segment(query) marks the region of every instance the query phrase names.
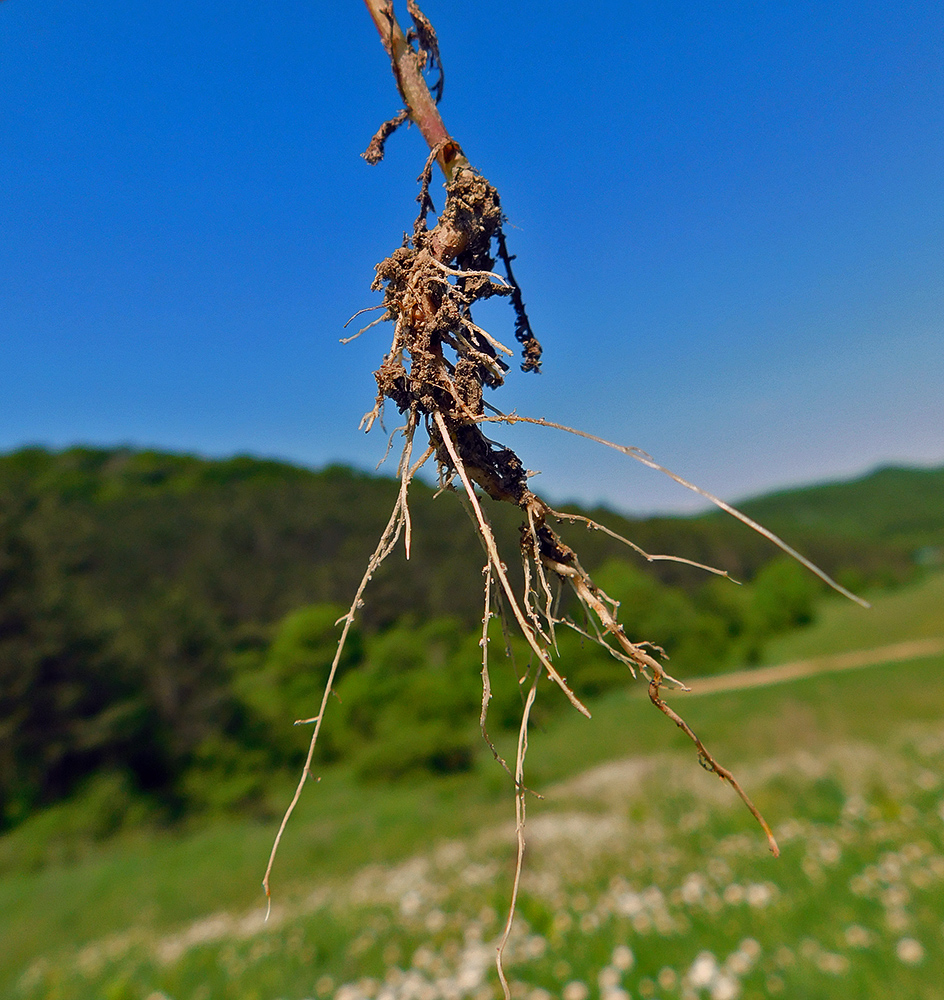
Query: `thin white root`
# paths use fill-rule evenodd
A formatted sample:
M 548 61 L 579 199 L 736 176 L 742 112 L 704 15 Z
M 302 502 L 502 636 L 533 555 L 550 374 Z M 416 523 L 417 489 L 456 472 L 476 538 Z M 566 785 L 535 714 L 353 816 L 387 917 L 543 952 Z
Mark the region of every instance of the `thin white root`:
M 361 309 L 354 313 L 345 323 L 342 328 L 346 329 L 354 319 L 363 314 L 369 312 L 387 308 L 384 303 L 369 306 Z
M 430 255 L 430 260 L 441 270 L 445 273 L 453 276 L 465 278 L 470 277 L 488 277 L 493 279 L 506 288 L 512 287 L 504 276 L 492 271 L 466 271 L 456 270 L 447 266 L 435 257 Z
M 503 417 L 481 417 L 478 422 L 501 422 L 511 424 L 522 422 L 560 430 L 595 442 L 618 451 L 667 476 L 682 486 L 702 496 L 766 538 L 809 570 L 837 592 L 865 608 L 872 607 L 869 603 L 844 587 L 813 563 L 773 533 L 743 513 L 712 494 L 691 483 L 659 464 L 647 453 L 635 446 L 624 446 L 583 431 L 543 419 L 524 417 L 511 414 Z
M 534 593 L 531 576 L 531 565 L 527 557 L 522 555 L 522 564 L 524 579 L 522 598 L 522 603 L 524 610 L 531 622 L 536 635 L 550 647 L 551 640 L 542 627 L 540 615 L 534 608 Z
M 540 583 L 545 596 L 544 618 L 547 623 L 549 635 L 549 643 L 554 647 L 555 652 L 559 653 L 556 640 L 555 627 L 556 621 L 553 612 L 554 598 L 545 572 L 543 563 L 539 558 L 534 561 Z M 533 510 L 529 508 L 527 512 L 528 516 L 528 525 L 532 548 L 532 552 L 537 553 L 539 549 L 539 542 L 536 529 Z M 522 558 L 526 574 L 529 575 L 529 565 L 530 561 L 523 553 Z M 528 591 L 526 586 L 526 596 Z
M 373 575 L 395 546 L 405 523 L 405 485 L 401 485 L 391 516 L 372 555 L 348 612 L 340 621 L 345 621 L 325 686 L 318 714 L 310 720 L 300 720 L 295 724 L 315 723 L 303 769 L 292 799 L 283 816 L 272 847 L 262 883 L 266 896 L 267 904 L 266 921 L 271 910 L 270 876 L 283 833 L 300 797 L 306 781 L 311 776 L 311 767 L 320 730 L 346 641 L 364 592 Z M 403 481 L 406 485 L 433 453 L 433 448 L 428 448 L 422 457 L 410 469 Z
M 635 680 L 637 676 L 637 670 L 638 664 L 608 643 L 606 641 L 596 623 L 591 618 L 595 635 L 584 629 L 571 620 L 565 620 L 565 624 L 578 634 L 591 642 L 601 646 L 610 655 L 619 662 L 628 667 L 631 675 Z
M 483 574 L 485 578 L 484 591 L 485 598 L 484 602 L 483 629 L 480 644 L 482 648 L 482 700 L 480 718 L 480 729 L 484 740 L 495 758 L 510 776 L 511 772 L 505 760 L 498 751 L 487 731 L 487 719 L 488 707 L 492 696 L 488 666 L 488 627 L 493 614 L 491 607 L 492 566 L 490 562 L 483 568 Z
M 519 605 L 498 552 L 494 537 L 482 512 L 479 502 L 464 465 L 451 438 L 449 430 L 440 412 L 436 411 L 434 417 L 444 445 L 461 480 L 476 515 L 479 531 L 484 542 L 492 565 L 524 637 L 551 679 L 559 686 L 574 706 L 589 719 L 591 714 L 569 687 L 554 667 L 545 651 L 538 642 Z
M 382 414 L 383 410 L 382 403 L 378 401 L 372 409 L 372 410 L 364 414 L 358 426 L 358 430 L 364 430 L 365 433 L 369 433 L 376 420 L 381 419 L 382 425 Z
M 526 790 L 524 783 L 524 762 L 527 749 L 527 735 L 530 712 L 536 696 L 537 685 L 540 675 L 540 668 L 536 673 L 529 690 L 522 714 L 517 747 L 515 775 L 516 794 L 515 798 L 517 850 L 515 870 L 509 912 L 502 936 L 497 947 L 496 965 L 505 1000 L 511 1000 L 511 993 L 503 968 L 503 955 L 513 924 L 523 864 L 525 846 Z
M 514 352 L 500 342 L 485 330 L 467 318 L 463 317 L 462 321 L 466 327 L 480 336 L 492 345 L 493 347 L 509 356 L 513 356 Z
M 584 522 L 590 529 L 600 531 L 628 546 L 649 562 L 662 561 L 671 561 L 687 565 L 730 580 L 734 583 L 740 585 L 740 581 L 735 579 L 726 571 L 682 557 L 659 554 L 651 554 L 642 549 L 639 545 L 586 516 L 550 510 L 551 514 L 557 518 L 574 522 Z
M 442 341 L 448 344 L 459 353 L 463 353 L 472 357 L 482 364 L 487 366 L 496 376 L 501 377 L 504 373 L 501 365 L 498 360 L 483 353 L 475 348 L 464 335 L 454 331 L 442 334 Z M 475 414 L 469 414 L 470 419 L 475 419 Z M 467 410 L 467 407 L 462 407 Z
M 345 345 L 355 340 L 372 327 L 390 319 L 388 315 L 384 314 L 362 328 L 356 333 L 351 336 L 344 338 L 340 338 L 340 343 Z
M 398 471 L 401 478 L 399 497 L 404 521 L 404 537 L 405 557 L 409 561 L 411 545 L 412 524 L 408 504 L 408 494 L 410 462 L 412 454 L 412 442 L 417 422 L 416 413 L 410 412 L 404 431 L 405 443 L 400 459 Z M 431 448 L 423 461 L 432 453 Z
M 393 446 L 393 442 L 397 432 L 402 430 L 405 431 L 405 427 L 401 428 L 396 428 L 389 434 L 386 447 L 382 456 L 375 466 L 375 470 L 379 470 L 386 461 Z M 398 466 L 398 475 L 399 473 L 399 464 Z
M 623 628 L 614 617 L 601 599 L 598 591 L 590 583 L 586 575 L 570 567 L 555 563 L 550 563 L 548 568 L 567 577 L 581 603 L 593 611 L 600 621 L 605 633 L 611 634 L 621 647 L 626 655 L 636 663 L 647 677 L 654 677 L 661 683 L 668 681 L 675 687 L 684 691 L 690 690 L 684 683 L 667 674 L 661 664 L 642 649 L 640 645 L 632 642 L 627 637 Z

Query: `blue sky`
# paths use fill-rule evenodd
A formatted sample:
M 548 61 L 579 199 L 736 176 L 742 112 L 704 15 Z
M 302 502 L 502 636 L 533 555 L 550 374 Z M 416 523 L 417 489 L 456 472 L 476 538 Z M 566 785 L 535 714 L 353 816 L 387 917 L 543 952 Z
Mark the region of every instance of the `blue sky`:
M 491 402 L 506 410 L 554 419 L 646 450 L 680 474 L 731 500 L 781 486 L 861 473 L 879 463 L 944 463 L 944 9 L 940 5 L 852 2 L 462 3 L 427 0 L 423 6 L 438 30 L 446 74 L 442 116 L 470 159 L 500 189 L 516 271 L 546 359 L 541 377 L 514 372 Z M 384 452 L 385 437 L 358 432 L 390 334 L 385 325 L 342 347 L 343 322 L 373 302 L 373 267 L 410 229 L 425 148 L 415 128 L 392 137 L 384 163 L 370 168 L 359 156 L 376 128 L 399 107 L 388 63 L 362 2 L 256 2 L 3 0 L 0 20 L 0 446 L 126 443 L 217 455 L 247 452 L 318 466 L 336 460 L 371 469 Z M 691 495 L 626 458 L 556 432 L 517 427 L 500 433 L 542 477 L 533 484 L 552 499 L 601 500 L 626 511 L 686 509 Z M 491 302 L 479 320 L 507 342 L 512 316 Z

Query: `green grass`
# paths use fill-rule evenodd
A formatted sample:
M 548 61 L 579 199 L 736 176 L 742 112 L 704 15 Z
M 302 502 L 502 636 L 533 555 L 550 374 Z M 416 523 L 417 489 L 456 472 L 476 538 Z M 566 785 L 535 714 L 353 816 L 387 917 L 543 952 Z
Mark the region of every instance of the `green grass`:
M 527 783 L 549 795 L 530 807 L 535 830 L 561 812 L 595 817 L 585 837 L 560 848 L 535 840 L 511 964 L 516 978 L 559 996 L 563 981 L 583 981 L 598 996 L 597 976 L 619 977 L 633 997 L 680 997 L 700 951 L 720 961 L 742 950 L 715 978 L 716 993 L 732 975 L 744 996 L 930 997 L 944 977 L 941 949 L 944 891 L 940 776 L 944 768 L 944 656 L 798 680 L 769 688 L 671 699 L 721 762 L 733 767 L 785 842 L 779 863 L 765 856 L 762 838 L 734 797 L 699 769 L 687 740 L 636 691 L 616 692 L 593 704 L 593 720 L 568 712 L 531 736 Z M 328 996 L 368 975 L 379 982 L 393 969 L 432 981 L 475 959 L 475 939 L 492 940 L 507 896 L 511 840 L 477 837 L 512 820 L 511 782 L 490 759 L 475 774 L 407 785 L 364 787 L 343 768 L 331 769 L 305 794 L 283 842 L 272 883 L 276 904 L 286 909 L 268 933 L 230 930 L 204 944 L 171 936 L 214 912 L 242 915 L 263 902 L 259 885 L 276 823 L 228 819 L 183 833 L 125 834 L 39 869 L 29 849 L 29 823 L 0 843 L 5 873 L 0 885 L 0 995 L 30 998 L 145 1000 L 159 991 L 173 999 Z M 818 655 L 935 633 L 944 599 L 944 576 L 878 599 L 872 613 L 828 604 L 820 623 L 783 641 L 784 659 L 796 659 L 809 641 Z M 603 762 L 660 755 L 640 785 L 598 800 L 556 790 L 553 784 Z M 866 873 L 900 854 L 898 881 Z M 633 968 L 614 971 L 614 949 L 625 945 L 636 955 Z M 887 917 L 899 889 L 909 894 L 906 917 Z M 390 866 L 413 856 L 426 857 L 397 881 Z M 594 836 L 611 824 L 620 832 L 612 844 L 594 848 Z M 446 840 L 461 845 L 439 858 L 432 849 Z M 272 798 L 286 802 L 290 786 L 281 778 Z M 325 899 L 309 899 L 315 885 L 330 887 Z M 347 997 L 375 995 L 364 983 Z M 822 767 L 797 767 L 797 755 Z M 548 684 L 540 696 L 558 696 Z
M 86 850 L 76 861 L 48 866 L 37 872 L 9 872 L 0 883 L 0 996 L 9 977 L 38 953 L 66 948 L 114 934 L 130 926 L 142 926 L 154 933 L 223 909 L 241 911 L 264 902 L 261 881 L 277 824 L 276 817 L 265 823 L 239 818 L 221 820 L 186 833 L 133 833 Z M 397 860 L 415 851 L 432 828 L 440 838 L 469 835 L 483 819 L 499 819 L 506 802 L 491 782 L 476 782 L 459 777 L 413 785 L 363 787 L 344 768 L 334 768 L 304 795 L 280 850 L 272 884 L 277 900 L 289 902 L 308 890 L 310 880 L 324 874 L 343 875 L 368 864 Z M 26 826 L 7 839 L 25 845 L 30 832 Z M 286 805 L 292 791 L 282 779 L 279 800 Z
M 729 996 L 736 985 L 743 997 L 863 998 L 944 996 L 941 922 L 944 911 L 944 729 L 932 703 L 891 702 L 882 690 L 922 690 L 944 708 L 944 657 L 750 691 L 691 699 L 691 712 L 723 758 L 740 759 L 739 774 L 780 837 L 783 855 L 776 861 L 766 853 L 763 838 L 740 803 L 669 740 L 652 741 L 642 771 L 616 772 L 601 786 L 559 788 L 541 781 L 548 798 L 530 805 L 532 847 L 509 969 L 523 996 L 559 996 L 565 983 L 619 983 L 634 997 Z M 498 810 L 481 782 L 469 781 L 462 799 L 431 809 L 435 786 L 400 791 L 406 809 L 425 801 L 423 827 L 381 853 L 419 856 L 412 866 L 339 873 L 356 853 L 339 841 L 311 849 L 313 816 L 336 801 L 329 786 L 313 791 L 310 812 L 290 830 L 282 876 L 326 887 L 323 896 L 306 901 L 299 891 L 270 929 L 230 927 L 215 940 L 173 938 L 155 923 L 121 941 L 99 933 L 96 947 L 49 949 L 12 994 L 26 998 L 145 1000 L 156 992 L 170 998 L 369 997 L 409 976 L 430 984 L 465 972 L 477 997 L 496 996 L 489 962 L 508 894 L 512 840 L 509 800 Z M 168 891 L 190 894 L 196 887 L 238 878 L 225 854 L 196 858 L 186 875 L 168 869 L 185 845 L 162 845 L 150 859 Z M 534 769 L 550 777 L 573 775 L 585 749 L 573 745 L 569 768 L 559 746 L 568 739 L 563 727 L 534 737 Z M 492 802 L 480 819 L 490 828 L 501 813 L 506 829 L 492 838 L 457 837 L 457 813 L 476 802 Z M 622 726 L 646 743 L 650 712 L 664 738 L 670 729 L 641 699 L 624 701 Z M 792 730 L 773 751 L 736 720 L 765 714 L 768 728 Z M 103 862 L 100 883 L 127 878 L 130 868 Z M 616 723 L 613 698 L 596 712 L 601 731 Z M 379 799 L 360 804 L 359 822 L 370 824 Z M 43 919 L 32 908 L 33 934 L 41 941 Z M 370 838 L 398 836 L 378 822 Z M 60 891 L 67 891 L 70 873 L 60 871 Z M 306 843 L 313 855 L 298 873 Z M 410 824 L 388 812 L 383 822 Z M 691 993 L 700 975 L 709 986 Z
M 842 598 L 830 596 L 817 608 L 817 620 L 811 626 L 788 633 L 771 640 L 765 648 L 763 662 L 771 664 L 857 649 L 877 647 L 904 640 L 944 636 L 944 572 L 928 575 L 918 583 L 892 591 L 866 595 L 873 603 L 872 609 L 864 609 Z

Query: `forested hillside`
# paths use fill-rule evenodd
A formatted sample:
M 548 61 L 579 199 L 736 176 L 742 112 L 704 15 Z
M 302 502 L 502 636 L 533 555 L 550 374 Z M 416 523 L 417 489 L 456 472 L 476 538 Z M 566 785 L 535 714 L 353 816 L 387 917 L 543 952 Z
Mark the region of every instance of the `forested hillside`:
M 242 457 L 217 461 L 148 451 L 30 448 L 0 457 L 0 830 L 73 791 L 94 774 L 106 774 L 134 800 L 142 797 L 170 816 L 191 809 L 252 803 L 266 769 L 296 762 L 308 737 L 290 722 L 314 710 L 337 633 L 334 622 L 346 609 L 390 511 L 397 486 L 393 480 L 334 467 L 315 472 L 282 463 Z M 412 488 L 413 544 L 410 562 L 397 550 L 371 584 L 340 683 L 341 702 L 327 731 L 322 753 L 357 760 L 364 775 L 402 773 L 417 767 L 448 771 L 468 767 L 476 747 L 482 552 L 459 500 L 416 482 Z M 812 618 L 820 585 L 765 541 L 731 519 L 717 516 L 631 520 L 604 510 L 588 514 L 647 549 L 713 564 L 754 585 L 743 588 L 676 563 L 649 564 L 602 533 L 564 524 L 561 528 L 604 588 L 623 603 L 623 619 L 633 636 L 665 646 L 676 672 L 706 673 L 755 659 L 768 635 Z M 944 549 L 944 470 L 883 469 L 859 481 L 788 492 L 746 503 L 744 508 L 843 581 L 858 587 L 900 581 Z M 578 691 L 592 693 L 629 680 L 625 670 L 568 634 L 561 638 L 568 676 Z M 516 719 L 517 687 L 510 670 L 496 676 L 495 725 Z M 508 552 L 518 538 L 515 512 L 492 504 L 489 513 Z M 391 755 L 392 733 L 401 743 Z
M 800 545 L 807 537 L 812 545 L 821 545 L 830 537 L 836 545 L 848 546 L 850 542 L 859 547 L 860 556 L 849 564 L 870 576 L 871 557 L 865 554 L 876 543 L 881 543 L 887 553 L 932 565 L 944 561 L 944 468 L 914 468 L 883 467 L 858 480 L 825 484 L 771 494 L 744 502 L 741 508 L 773 531 L 787 533 Z M 877 564 L 873 564 L 876 572 L 882 573 Z

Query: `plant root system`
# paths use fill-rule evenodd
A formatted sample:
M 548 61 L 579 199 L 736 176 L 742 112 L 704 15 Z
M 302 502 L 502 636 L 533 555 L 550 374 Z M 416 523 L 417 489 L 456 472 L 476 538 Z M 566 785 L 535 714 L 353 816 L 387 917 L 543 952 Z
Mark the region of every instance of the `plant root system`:
M 459 494 L 467 505 L 485 551 L 481 730 L 493 754 L 513 777 L 516 808 L 516 865 L 508 918 L 497 951 L 498 972 L 506 997 L 510 996 L 501 956 L 512 927 L 524 853 L 526 787 L 524 773 L 529 715 L 545 674 L 580 713 L 590 716 L 557 667 L 556 629 L 570 627 L 604 647 L 623 666 L 647 679 L 650 701 L 693 741 L 700 764 L 733 787 L 759 823 L 775 856 L 779 850 L 770 828 L 731 773 L 715 760 L 689 726 L 662 698 L 663 687 L 686 688 L 664 671 L 658 645 L 628 637 L 618 619 L 618 605 L 595 584 L 553 525 L 581 520 L 620 539 L 647 560 L 679 558 L 650 554 L 593 521 L 557 512 L 529 488 L 526 468 L 515 451 L 488 438 L 482 429 L 486 424 L 524 421 L 569 431 L 607 445 L 671 476 L 684 486 L 697 491 L 772 540 L 842 592 L 851 595 L 779 539 L 721 501 L 664 469 L 638 449 L 617 445 L 555 423 L 504 414 L 486 401 L 484 392 L 502 387 L 514 352 L 473 321 L 473 305 L 495 296 L 509 299 L 515 314 L 514 330 L 524 372 L 540 372 L 542 350 L 529 322 L 502 232 L 503 215 L 497 190 L 467 162 L 458 144 L 445 131 L 435 106 L 442 92 L 441 62 L 433 28 L 411 0 L 408 8 L 416 27 L 406 36 L 398 27 L 389 2 L 366 0 L 387 49 L 406 108 L 379 129 L 365 156 L 374 163 L 383 156 L 383 144 L 396 127 L 409 119 L 419 125 L 432 150 L 419 177 L 419 211 L 410 236 L 377 266 L 372 289 L 383 293 L 382 313 L 369 327 L 386 320 L 393 324 L 392 343 L 375 375 L 378 397 L 360 425 L 369 432 L 389 401 L 403 417 L 404 444 L 398 467 L 401 485 L 393 511 L 348 612 L 318 715 L 302 722 L 314 724 L 309 754 L 295 796 L 280 826 L 264 880 L 266 894 L 277 846 L 311 769 L 314 750 L 347 634 L 372 575 L 403 535 L 408 558 L 411 528 L 408 500 L 410 480 L 427 460 L 435 458 L 442 490 Z M 488 622 L 496 613 L 518 630 L 532 653 L 513 773 L 499 755 L 486 731 L 489 698 Z M 520 552 L 525 585 L 516 593 L 479 498 L 482 492 L 521 511 Z M 427 222 L 433 207 L 429 192 L 434 164 L 438 162 L 447 176 L 445 206 L 431 229 Z M 563 586 L 571 590 L 585 613 L 585 622 L 557 616 L 558 597 Z M 418 461 L 412 460 L 415 433 L 422 428 L 429 445 Z M 431 96 L 421 71 L 435 68 L 440 74 Z

